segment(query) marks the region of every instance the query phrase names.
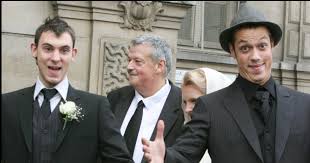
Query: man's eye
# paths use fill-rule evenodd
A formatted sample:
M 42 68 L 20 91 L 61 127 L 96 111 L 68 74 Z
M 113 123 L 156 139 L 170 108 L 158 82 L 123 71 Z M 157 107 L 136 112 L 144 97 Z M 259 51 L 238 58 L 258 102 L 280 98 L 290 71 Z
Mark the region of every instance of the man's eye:
M 138 65 L 142 65 L 143 63 L 143 61 L 141 60 L 135 60 L 135 63 Z
M 50 47 L 44 47 L 43 49 L 48 52 L 52 51 L 52 48 Z
M 243 46 L 239 48 L 241 49 L 240 50 L 243 52 L 247 52 L 249 49 L 249 47 L 247 46 Z
M 265 44 L 260 44 L 259 47 L 260 49 L 264 49 L 269 45 Z
M 70 49 L 64 48 L 66 49 L 61 49 L 61 53 L 65 54 L 66 53 L 70 52 Z

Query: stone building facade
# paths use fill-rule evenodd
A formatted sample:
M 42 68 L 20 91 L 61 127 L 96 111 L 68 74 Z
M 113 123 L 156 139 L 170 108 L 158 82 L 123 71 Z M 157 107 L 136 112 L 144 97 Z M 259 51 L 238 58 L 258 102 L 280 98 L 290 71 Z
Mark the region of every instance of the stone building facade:
M 144 33 L 149 33 L 159 35 L 166 39 L 173 49 L 173 67 L 169 78 L 179 84 L 184 72 L 195 68 L 208 66 L 224 73 L 233 79 L 237 73 L 236 62 L 225 52 L 219 47 L 218 36 L 220 31 L 226 28 L 243 1 L 167 1 L 163 2 L 149 1 L 53 1 L 27 2 L 14 2 L 2 1 L 2 62 L 2 93 L 33 85 L 37 76 L 38 72 L 35 62 L 31 55 L 30 46 L 34 39 L 35 29 L 43 22 L 46 17 L 58 15 L 67 21 L 74 29 L 77 35 L 76 46 L 78 50 L 77 61 L 71 65 L 68 76 L 71 83 L 74 87 L 91 92 L 104 95 L 111 90 L 127 84 L 127 74 L 126 70 L 128 47 L 129 41 L 133 38 Z M 279 83 L 300 91 L 310 93 L 310 2 L 304 1 L 274 1 L 270 2 L 256 1 L 244 2 L 249 3 L 265 13 L 266 17 L 280 25 L 284 33 L 283 38 L 273 53 L 273 76 Z

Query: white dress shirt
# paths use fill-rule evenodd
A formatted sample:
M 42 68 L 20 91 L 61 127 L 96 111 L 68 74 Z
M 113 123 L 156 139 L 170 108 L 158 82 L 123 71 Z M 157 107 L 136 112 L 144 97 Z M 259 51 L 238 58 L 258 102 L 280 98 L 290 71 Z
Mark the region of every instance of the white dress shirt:
M 67 94 L 69 86 L 69 82 L 67 76 L 65 76 L 63 80 L 54 87 L 58 92 L 55 96 L 50 99 L 50 105 L 51 111 L 52 113 L 60 101 L 61 99 L 65 99 L 67 98 Z M 35 87 L 33 98 L 35 101 L 38 96 L 38 101 L 40 106 L 40 108 L 44 100 L 44 96 L 41 90 L 47 87 L 40 81 L 39 77 L 38 77 L 36 82 Z
M 136 90 L 135 93 L 135 97 L 134 97 L 123 121 L 121 128 L 121 133 L 123 136 L 125 132 L 128 124 L 136 109 L 137 105 L 140 100 L 142 100 L 145 106 L 143 109 L 143 115 L 135 147 L 133 155 L 133 159 L 135 163 L 140 163 L 142 160 L 144 154 L 142 148 L 143 148 L 142 141 L 142 137 L 148 139 L 149 141 L 152 135 L 152 134 L 157 122 L 164 105 L 167 98 L 171 89 L 171 87 L 168 80 L 166 80 L 166 84 L 158 91 L 153 95 L 149 97 L 145 98 L 143 98 Z

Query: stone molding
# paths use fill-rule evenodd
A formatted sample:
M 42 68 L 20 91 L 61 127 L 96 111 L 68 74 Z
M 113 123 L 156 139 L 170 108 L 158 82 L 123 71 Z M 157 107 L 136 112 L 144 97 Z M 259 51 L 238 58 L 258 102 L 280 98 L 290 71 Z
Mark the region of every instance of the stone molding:
M 154 22 L 156 19 L 156 15 L 159 13 L 163 12 L 164 10 L 162 7 L 162 3 L 160 2 L 154 1 L 120 1 L 119 6 L 123 7 L 124 11 L 123 20 L 124 18 L 124 24 L 120 26 L 123 28 L 135 29 L 134 30 L 152 31 L 152 27 Z

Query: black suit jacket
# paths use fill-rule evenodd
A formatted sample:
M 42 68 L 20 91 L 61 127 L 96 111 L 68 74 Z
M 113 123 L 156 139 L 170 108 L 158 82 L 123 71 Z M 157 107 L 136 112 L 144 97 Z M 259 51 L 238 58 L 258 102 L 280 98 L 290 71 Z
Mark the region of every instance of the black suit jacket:
M 259 141 L 255 127 L 251 117 L 249 108 L 243 93 L 241 89 L 235 81 L 233 84 L 228 87 L 221 90 L 202 97 L 198 100 L 193 112 L 192 119 L 185 127 L 183 133 L 172 148 L 167 148 L 165 162 L 170 163 L 193 163 L 198 162 L 207 148 L 213 163 L 263 163 L 263 159 Z M 275 163 L 310 163 L 310 95 L 298 92 L 276 84 L 277 101 L 276 124 L 275 151 Z
M 171 146 L 175 142 L 176 138 L 180 135 L 182 126 L 183 126 L 184 120 L 183 112 L 181 108 L 181 89 L 175 86 L 170 83 L 171 89 L 169 94 L 164 105 L 161 113 L 159 117 L 159 121 L 161 119 L 165 121 L 164 139 L 167 146 Z M 129 86 L 126 86 L 119 89 L 110 92 L 107 96 L 111 105 L 111 108 L 118 122 L 119 128 L 120 128 L 128 110 L 131 103 L 135 95 L 135 91 L 133 87 Z M 151 140 L 154 140 L 156 135 L 156 129 L 152 132 Z
M 110 106 L 106 97 L 96 95 L 73 89 L 70 85 L 69 87 L 67 101 L 73 101 L 79 106 L 83 108 L 84 119 L 79 122 L 74 120 L 67 123 L 65 130 L 61 129 L 56 141 L 52 158 L 52 163 L 95 163 L 100 156 L 103 162 L 110 163 L 118 162 L 127 163 L 132 161 L 128 150 L 116 124 L 115 118 L 110 109 Z M 34 86 L 25 89 L 2 95 L 1 120 L 1 128 L 2 156 L 1 160 L 8 163 L 24 163 L 32 162 L 32 115 L 34 99 L 33 98 Z

